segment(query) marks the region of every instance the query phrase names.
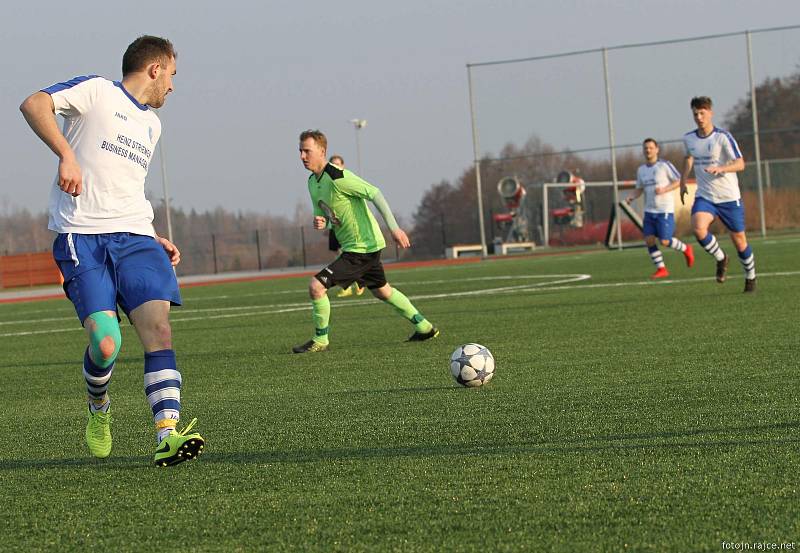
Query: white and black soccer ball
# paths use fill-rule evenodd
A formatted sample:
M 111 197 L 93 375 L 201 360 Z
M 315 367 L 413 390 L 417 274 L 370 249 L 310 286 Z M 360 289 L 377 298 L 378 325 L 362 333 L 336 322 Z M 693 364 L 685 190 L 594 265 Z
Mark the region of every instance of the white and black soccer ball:
M 460 385 L 467 387 L 478 387 L 489 382 L 493 377 L 495 369 L 495 361 L 493 356 L 489 350 L 484 346 L 476 343 L 468 343 L 457 348 L 451 356 L 450 361 L 451 374 Z

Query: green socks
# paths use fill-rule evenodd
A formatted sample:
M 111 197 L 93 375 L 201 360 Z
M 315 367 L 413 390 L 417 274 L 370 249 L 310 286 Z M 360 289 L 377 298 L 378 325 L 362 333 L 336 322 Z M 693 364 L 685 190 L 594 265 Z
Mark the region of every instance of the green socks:
M 429 332 L 433 325 L 423 317 L 404 294 L 397 289 L 393 288 L 392 293 L 389 298 L 385 300 L 388 304 L 392 305 L 399 314 L 414 324 L 415 328 L 418 332 L 425 333 Z
M 327 294 L 319 299 L 312 299 L 312 316 L 315 327 L 315 335 L 313 339 L 316 342 L 325 345 L 329 344 L 328 332 L 330 313 L 330 303 Z

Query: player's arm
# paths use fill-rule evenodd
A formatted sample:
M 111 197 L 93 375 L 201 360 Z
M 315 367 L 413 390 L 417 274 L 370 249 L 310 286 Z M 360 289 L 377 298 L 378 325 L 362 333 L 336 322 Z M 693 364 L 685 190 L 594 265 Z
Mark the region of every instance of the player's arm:
M 668 185 L 661 187 L 656 187 L 654 192 L 658 195 L 666 194 L 680 187 L 681 177 L 677 170 L 671 162 L 667 161 L 662 163 L 666 172 L 666 176 L 669 183 Z
M 400 247 L 407 248 L 411 246 L 410 241 L 407 235 L 399 226 L 391 210 L 380 189 L 371 184 L 352 173 L 345 171 L 343 177 L 334 181 L 337 188 L 346 195 L 363 198 L 373 203 L 381 215 L 390 231 L 393 238 Z
M 745 170 L 745 163 L 743 158 L 739 157 L 730 162 L 726 164 L 713 166 L 709 166 L 704 170 L 707 172 L 714 175 L 717 175 L 730 172 L 739 172 Z
M 402 248 L 406 248 L 410 247 L 410 241 L 407 235 L 399 226 L 390 208 L 381 191 L 377 190 L 371 201 L 377 208 L 387 225 L 394 239 Z
M 680 179 L 676 179 L 671 181 L 667 186 L 660 187 L 656 187 L 655 190 L 656 195 L 660 195 L 668 193 L 680 187 Z
M 324 213 L 321 208 L 320 208 L 313 192 L 311 184 L 309 182 L 309 192 L 311 199 L 313 215 L 313 228 L 317 230 L 322 230 L 328 227 L 328 221 Z
M 626 199 L 626 203 L 630 204 L 635 200 L 640 197 L 643 193 L 643 189 L 641 188 L 636 188 Z
M 55 105 L 49 93 L 39 91 L 26 98 L 20 106 L 20 110 L 28 124 L 38 137 L 59 157 L 58 182 L 59 187 L 66 193 L 77 196 L 82 192 L 82 177 L 81 170 L 74 153 L 66 139 L 58 127 L 55 115 Z
M 723 143 L 722 150 L 728 160 L 732 160 L 727 163 L 719 165 L 712 165 L 705 168 L 706 172 L 713 175 L 718 175 L 730 172 L 739 172 L 744 170 L 745 166 L 744 160 L 738 145 L 732 135 L 723 131 L 727 139 Z
M 681 175 L 679 183 L 680 189 L 680 195 L 681 203 L 684 204 L 685 202 L 684 198 L 688 191 L 687 188 L 687 181 L 690 175 L 693 168 L 693 156 L 687 154 L 684 159 L 683 169 Z
M 166 238 L 156 235 L 155 238 L 158 243 L 163 247 L 169 258 L 172 266 L 177 266 L 180 261 L 180 252 L 176 246 L 172 242 Z

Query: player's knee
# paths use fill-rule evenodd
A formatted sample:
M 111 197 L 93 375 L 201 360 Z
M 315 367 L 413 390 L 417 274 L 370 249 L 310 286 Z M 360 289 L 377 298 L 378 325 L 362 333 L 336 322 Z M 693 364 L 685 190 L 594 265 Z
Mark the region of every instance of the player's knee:
M 326 294 L 327 290 L 315 277 L 312 277 L 309 283 L 309 294 L 312 299 L 319 299 Z
M 121 346 L 121 334 L 119 324 L 115 316 L 104 312 L 97 312 L 88 316 L 85 323 L 85 326 L 89 332 L 90 348 L 90 355 L 94 363 L 99 367 L 106 368 L 113 364 L 117 357 Z
M 662 246 L 666 247 L 670 245 L 670 241 L 671 240 L 663 239 L 659 242 L 661 242 Z
M 388 300 L 392 293 L 393 289 L 387 284 L 379 288 L 375 288 L 370 290 L 373 296 L 381 300 Z
M 172 340 L 171 326 L 169 321 L 160 321 L 154 325 L 152 330 L 153 338 L 162 349 L 171 349 L 172 345 Z

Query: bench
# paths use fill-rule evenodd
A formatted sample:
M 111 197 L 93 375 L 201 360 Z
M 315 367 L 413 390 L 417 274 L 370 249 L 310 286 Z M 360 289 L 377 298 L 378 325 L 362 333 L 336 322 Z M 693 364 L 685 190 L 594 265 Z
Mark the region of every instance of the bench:
M 482 248 L 481 244 L 458 244 L 446 248 L 445 253 L 446 258 L 453 259 L 465 256 L 480 256 L 482 253 Z
M 517 253 L 524 253 L 533 251 L 536 247 L 535 242 L 511 242 L 507 243 L 503 243 L 495 246 L 495 254 L 506 255 Z

